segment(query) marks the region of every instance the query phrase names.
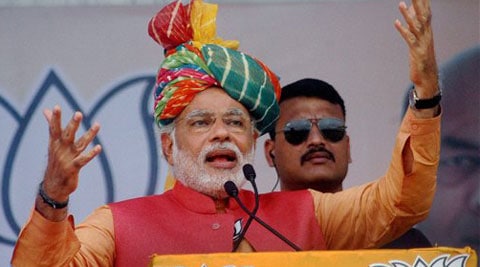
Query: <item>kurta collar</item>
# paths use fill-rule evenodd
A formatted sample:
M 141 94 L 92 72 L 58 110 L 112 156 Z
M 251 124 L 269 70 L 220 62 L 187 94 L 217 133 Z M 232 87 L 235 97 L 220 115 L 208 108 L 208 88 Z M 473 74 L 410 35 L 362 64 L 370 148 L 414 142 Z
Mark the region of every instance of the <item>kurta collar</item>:
M 204 194 L 198 192 L 184 185 L 179 181 L 177 180 L 172 190 L 173 195 L 176 200 L 183 206 L 189 210 L 198 213 L 209 214 L 213 214 L 217 213 L 214 199 Z M 240 190 L 239 195 L 240 198 L 247 207 L 247 208 L 252 209 L 253 207 L 251 203 L 254 203 L 254 196 L 252 192 L 245 190 Z M 229 197 L 227 206 L 227 210 L 235 210 L 240 208 L 234 198 Z

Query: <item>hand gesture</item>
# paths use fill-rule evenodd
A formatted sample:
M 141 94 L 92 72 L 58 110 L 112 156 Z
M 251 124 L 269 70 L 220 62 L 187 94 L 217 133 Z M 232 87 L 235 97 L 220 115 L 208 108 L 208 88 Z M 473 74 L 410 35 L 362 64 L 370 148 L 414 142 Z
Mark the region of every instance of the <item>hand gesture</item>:
M 429 0 L 412 0 L 412 4 L 409 8 L 404 2 L 400 2 L 399 9 L 405 21 L 405 26 L 397 19 L 395 22 L 395 26 L 409 47 L 410 69 L 410 77 L 415 86 L 416 91 L 419 98 L 430 98 L 437 94 L 439 89 L 438 84 L 438 74 L 437 65 L 435 57 L 433 35 L 431 24 L 432 17 L 431 13 Z
M 49 198 L 57 202 L 64 202 L 68 200 L 70 194 L 76 190 L 78 183 L 79 170 L 83 167 L 102 151 L 100 144 L 95 146 L 89 151 L 85 152 L 85 150 L 95 137 L 101 126 L 96 122 L 89 130 L 76 140 L 75 135 L 82 120 L 83 116 L 80 112 L 75 112 L 72 118 L 63 130 L 61 126 L 61 110 L 59 106 L 55 106 L 52 110 L 47 109 L 43 111 L 49 125 L 49 130 L 48 161 L 43 181 L 43 191 Z M 55 216 L 47 216 L 56 214 L 52 211 L 49 211 L 46 205 L 38 205 L 37 201 L 36 209 L 49 219 L 55 219 Z

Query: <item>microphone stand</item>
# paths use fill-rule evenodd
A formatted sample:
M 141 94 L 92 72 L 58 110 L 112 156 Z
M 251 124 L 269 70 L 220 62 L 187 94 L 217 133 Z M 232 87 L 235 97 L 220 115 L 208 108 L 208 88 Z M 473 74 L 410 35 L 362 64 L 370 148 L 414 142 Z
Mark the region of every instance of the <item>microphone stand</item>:
M 236 243 L 235 241 L 233 252 L 237 249 L 247 230 L 250 225 L 252 220 L 258 221 L 257 222 L 287 244 L 296 251 L 301 251 L 301 248 L 296 245 L 281 234 L 258 217 L 256 215 L 259 205 L 259 201 L 258 190 L 254 179 L 256 175 L 252 165 L 248 164 L 243 166 L 244 176 L 251 182 L 254 190 L 255 198 L 255 207 L 251 213 L 247 208 L 241 201 L 238 196 L 238 189 L 235 184 L 231 181 L 227 181 L 224 185 L 226 191 L 229 196 L 233 197 L 241 208 L 250 216 L 245 226 L 244 231 L 242 231 Z
M 234 246 L 231 252 L 235 252 L 240 244 L 246 233 L 251 223 L 255 217 L 259 206 L 258 190 L 255 181 L 256 174 L 254 170 L 252 165 L 246 163 L 242 168 L 244 175 L 247 180 L 251 182 L 253 189 L 255 193 L 255 204 L 251 213 L 248 210 L 238 197 L 238 190 L 233 182 L 229 181 L 225 183 L 225 188 L 228 194 L 233 197 L 239 205 L 249 216 L 249 217 L 237 240 L 234 242 Z M 234 194 L 231 194 L 227 188 L 227 187 L 231 188 L 235 187 Z M 233 185 L 227 186 L 227 183 L 232 183 Z

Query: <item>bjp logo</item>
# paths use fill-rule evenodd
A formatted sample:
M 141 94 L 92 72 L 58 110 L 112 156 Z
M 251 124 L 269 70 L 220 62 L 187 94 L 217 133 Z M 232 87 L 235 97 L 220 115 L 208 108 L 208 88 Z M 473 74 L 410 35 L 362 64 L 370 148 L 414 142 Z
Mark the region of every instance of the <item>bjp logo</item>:
M 1 201 L 0 224 L 0 254 L 12 249 L 22 225 L 25 223 L 33 206 L 39 182 L 41 181 L 46 166 L 48 141 L 48 127 L 41 111 L 45 108 L 52 108 L 56 103 L 61 106 L 64 126 L 76 110 L 81 111 L 85 116 L 78 134 L 82 134 L 87 129 L 97 120 L 101 125 L 101 129 L 93 144 L 102 144 L 103 152 L 81 171 L 78 189 L 71 196 L 70 212 L 75 215 L 76 221 L 80 221 L 94 209 L 103 204 L 129 198 L 158 193 L 163 191 L 163 180 L 166 175 L 166 162 L 160 158 L 158 139 L 155 135 L 152 111 L 153 104 L 152 91 L 155 81 L 155 75 L 134 76 L 118 83 L 98 96 L 96 101 L 88 101 L 88 105 L 68 86 L 54 70 L 50 70 L 33 93 L 29 105 L 20 105 L 13 103 L 0 91 L 0 182 Z M 18 106 L 27 106 L 23 110 Z
M 470 256 L 469 254 L 463 254 L 452 256 L 449 254 L 442 254 L 434 259 L 430 262 L 426 261 L 420 256 L 418 256 L 413 264 L 410 264 L 404 261 L 400 260 L 393 260 L 389 261 L 389 264 L 384 264 L 378 263 L 374 264 L 370 264 L 369 267 L 467 267 L 467 262 Z

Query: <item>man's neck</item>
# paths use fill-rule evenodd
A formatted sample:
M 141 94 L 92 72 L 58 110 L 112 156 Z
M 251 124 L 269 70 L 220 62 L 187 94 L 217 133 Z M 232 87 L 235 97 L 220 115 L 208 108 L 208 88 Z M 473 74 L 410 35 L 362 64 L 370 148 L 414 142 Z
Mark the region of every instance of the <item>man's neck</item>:
M 225 198 L 221 199 L 214 199 L 216 209 L 217 213 L 225 213 L 227 205 L 228 205 L 228 198 Z
M 281 187 L 281 191 L 291 191 L 308 189 L 312 189 L 320 192 L 327 193 L 334 193 L 339 192 L 343 190 L 343 188 L 342 184 L 333 184 L 307 183 L 304 183 L 300 184 L 282 184 Z

